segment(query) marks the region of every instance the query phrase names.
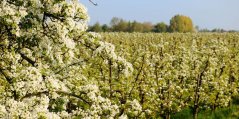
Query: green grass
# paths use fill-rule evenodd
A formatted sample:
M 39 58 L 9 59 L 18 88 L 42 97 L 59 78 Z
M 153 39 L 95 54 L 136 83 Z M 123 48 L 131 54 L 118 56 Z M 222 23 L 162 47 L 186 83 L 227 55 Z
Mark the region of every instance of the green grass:
M 200 111 L 198 115 L 198 119 L 239 119 L 239 105 L 233 105 L 233 106 L 226 108 L 219 108 L 214 111 Z M 192 119 L 193 117 L 192 111 L 188 108 L 183 110 L 182 111 L 177 113 L 173 115 L 171 119 Z

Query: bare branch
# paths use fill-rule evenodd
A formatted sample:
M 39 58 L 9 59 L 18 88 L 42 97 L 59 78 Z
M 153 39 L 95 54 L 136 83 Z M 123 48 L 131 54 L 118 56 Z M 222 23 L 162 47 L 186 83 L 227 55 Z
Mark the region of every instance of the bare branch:
M 94 5 L 97 6 L 98 4 L 93 2 L 92 0 L 88 0 Z

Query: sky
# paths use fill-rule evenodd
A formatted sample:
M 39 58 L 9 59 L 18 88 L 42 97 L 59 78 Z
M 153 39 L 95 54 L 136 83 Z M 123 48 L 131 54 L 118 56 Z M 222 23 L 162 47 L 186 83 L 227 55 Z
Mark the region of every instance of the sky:
M 118 17 L 128 21 L 133 21 L 135 20 L 139 22 L 151 22 L 154 24 L 161 22 L 168 24 L 170 20 L 173 16 L 178 14 L 188 16 L 192 19 L 195 26 L 197 25 L 201 29 L 207 28 L 208 29 L 218 28 L 222 28 L 226 30 L 239 30 L 239 0 L 91 0 L 98 4 L 96 7 L 87 0 L 79 0 L 88 9 L 88 13 L 90 17 L 90 21 L 89 24 L 91 25 L 97 22 L 101 24 L 109 24 L 111 19 L 114 17 Z

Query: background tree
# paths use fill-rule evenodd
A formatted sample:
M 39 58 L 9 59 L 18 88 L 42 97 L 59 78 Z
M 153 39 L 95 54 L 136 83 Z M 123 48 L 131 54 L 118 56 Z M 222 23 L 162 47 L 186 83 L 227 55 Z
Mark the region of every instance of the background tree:
M 99 22 L 98 22 L 93 25 L 94 26 L 89 27 L 89 31 L 98 32 L 102 32 L 103 30 Z
M 129 27 L 129 31 L 132 32 L 143 32 L 144 28 L 143 28 L 142 24 L 136 21 L 135 21 L 131 23 Z
M 115 32 L 123 31 L 127 31 L 128 29 L 128 24 L 125 20 L 115 17 L 113 17 L 110 23 L 112 31 L 117 31 Z
M 163 22 L 159 22 L 161 23 L 156 24 L 154 27 L 153 31 L 156 32 L 167 32 L 168 28 L 168 25 Z
M 181 15 L 177 15 L 173 17 L 172 17 L 170 21 L 169 31 L 170 30 L 172 32 L 193 32 L 194 30 L 193 23 L 191 19 L 192 18 L 190 18 L 186 16 Z
M 119 25 L 119 23 L 121 19 L 117 17 L 113 17 L 110 22 L 111 27 L 116 26 L 118 23 Z
M 103 32 L 107 32 L 110 31 L 110 27 L 106 24 L 103 24 L 102 27 Z
M 143 28 L 143 32 L 151 32 L 153 28 L 153 26 L 151 22 L 146 22 L 142 23 Z
M 199 26 L 197 25 L 196 25 L 194 30 L 196 31 L 194 32 L 199 32 L 200 30 Z
M 213 28 L 211 32 L 220 32 L 218 33 L 226 32 L 226 30 L 218 28 L 215 28 L 214 30 Z
M 126 21 L 122 19 L 121 19 L 119 23 L 118 22 L 118 26 L 117 24 L 113 29 L 115 31 L 119 31 L 126 32 L 128 29 L 128 25 L 127 21 Z

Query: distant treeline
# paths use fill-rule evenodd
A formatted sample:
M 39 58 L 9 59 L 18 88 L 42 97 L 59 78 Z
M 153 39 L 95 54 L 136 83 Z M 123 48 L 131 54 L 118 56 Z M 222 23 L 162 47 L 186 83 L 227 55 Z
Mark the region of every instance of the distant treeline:
M 166 23 L 162 22 L 155 24 L 150 23 L 152 22 L 143 22 L 143 23 L 136 21 L 127 21 L 123 19 L 115 17 L 112 18 L 109 25 L 105 24 L 102 25 L 98 22 L 91 26 L 89 26 L 88 31 L 99 32 L 154 32 L 158 33 L 171 32 L 238 32 L 234 30 L 226 30 L 217 28 L 212 30 L 206 29 L 199 29 L 198 25 L 194 27 L 192 20 L 189 17 L 181 15 L 175 15 L 175 16 L 171 18 L 170 23 L 168 26 Z

